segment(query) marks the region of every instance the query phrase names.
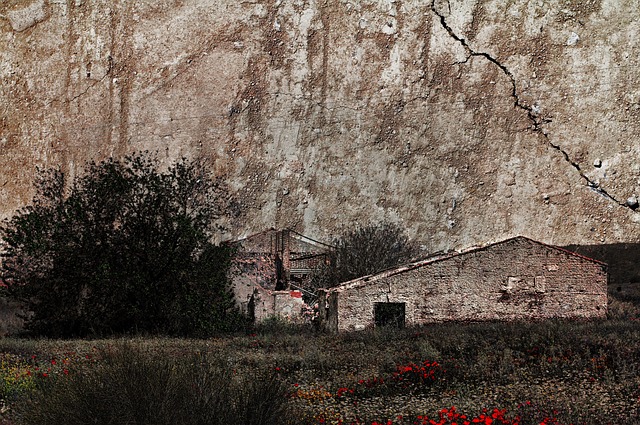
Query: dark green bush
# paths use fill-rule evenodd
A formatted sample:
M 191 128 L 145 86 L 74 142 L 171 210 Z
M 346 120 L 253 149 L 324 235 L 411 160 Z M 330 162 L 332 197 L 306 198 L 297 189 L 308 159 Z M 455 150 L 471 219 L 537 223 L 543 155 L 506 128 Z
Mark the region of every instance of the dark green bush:
M 204 164 L 184 159 L 160 172 L 155 158 L 147 153 L 139 153 L 121 160 L 111 159 L 87 165 L 84 173 L 69 181 L 59 169 L 40 172 L 33 203 L 0 225 L 0 236 L 4 240 L 0 278 L 7 285 L 9 296 L 23 303 L 28 312 L 26 328 L 34 334 L 61 337 L 131 333 L 203 336 L 230 329 L 238 320 L 228 278 L 231 252 L 229 247 L 215 245 L 211 241 L 219 227 L 218 220 L 232 210 L 223 184 L 211 176 Z
M 100 358 L 92 370 L 83 370 L 60 377 L 35 393 L 30 401 L 21 406 L 18 418 L 19 422 L 26 425 L 84 425 L 88 424 L 191 425 L 243 425 L 282 424 L 287 423 L 289 415 L 286 409 L 286 387 L 276 372 L 236 371 L 222 359 L 196 354 L 169 356 L 165 354 L 143 352 L 140 347 L 126 344 L 102 351 Z

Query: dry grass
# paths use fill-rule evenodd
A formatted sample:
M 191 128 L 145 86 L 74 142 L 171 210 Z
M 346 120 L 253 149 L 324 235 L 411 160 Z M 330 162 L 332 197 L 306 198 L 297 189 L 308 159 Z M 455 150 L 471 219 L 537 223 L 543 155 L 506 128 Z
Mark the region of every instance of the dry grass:
M 591 322 L 552 321 L 537 323 L 446 324 L 399 331 L 383 330 L 336 336 L 315 333 L 304 329 L 287 328 L 207 340 L 191 340 L 156 338 L 128 340 L 143 358 L 190 359 L 195 355 L 205 355 L 209 359 L 222 363 L 245 383 L 274 372 L 291 397 L 284 399 L 290 414 L 279 416 L 280 423 L 296 424 L 361 420 L 369 424 L 376 420 L 392 420 L 394 424 L 409 424 L 419 415 L 435 415 L 440 409 L 453 406 L 469 414 L 476 414 L 484 408 L 501 408 L 524 416 L 522 424 L 535 423 L 554 413 L 560 423 L 639 423 L 640 373 L 640 323 L 634 320 L 603 320 Z M 0 350 L 9 353 L 32 367 L 48 368 L 50 381 L 40 377 L 39 382 L 64 382 L 66 377 L 59 368 L 61 359 L 69 359 L 68 369 L 89 377 L 104 366 L 104 354 L 123 340 L 77 341 L 34 341 L 6 338 L 0 341 Z M 404 386 L 393 380 L 398 366 L 435 359 L 444 369 L 433 382 Z M 25 397 L 7 400 L 17 424 L 19 417 L 14 414 L 25 404 Z M 385 383 L 368 386 L 360 382 L 372 381 L 382 377 Z M 137 391 L 147 391 L 143 379 L 137 379 L 141 386 Z M 341 388 L 354 389 L 354 393 L 339 393 Z M 56 386 L 42 386 L 45 393 Z M 58 360 L 52 369 L 51 359 Z
M 328 335 L 274 321 L 248 334 L 202 340 L 194 339 L 148 338 L 92 340 L 36 340 L 6 337 L 0 340 L 0 423 L 21 424 L 56 424 L 85 423 L 89 419 L 76 412 L 96 412 L 98 407 L 88 407 L 92 400 L 99 406 L 108 406 L 97 423 L 120 423 L 128 413 L 127 423 L 164 423 L 152 412 L 164 412 L 161 417 L 171 422 L 200 402 L 199 415 L 190 414 L 191 423 L 269 423 L 274 424 L 373 423 L 414 424 L 418 416 L 436 417 L 439 410 L 453 406 L 471 416 L 495 407 L 521 417 L 520 425 L 538 424 L 545 418 L 556 417 L 556 424 L 640 424 L 640 323 L 635 295 L 626 290 L 610 301 L 610 319 L 594 321 L 550 321 L 535 323 L 490 323 L 444 324 L 404 330 L 383 329 L 340 335 Z M 397 378 L 398 367 L 436 360 L 440 366 L 432 381 L 399 382 Z M 265 406 L 278 406 L 269 422 L 261 422 Z M 228 417 L 228 404 L 245 407 Z M 191 390 L 197 386 L 206 397 L 195 398 Z M 138 394 L 146 394 L 146 408 L 140 402 Z M 58 419 L 50 412 L 62 412 Z M 71 416 L 81 419 L 69 423 Z M 114 384 L 106 389 L 105 381 Z M 243 399 L 245 404 L 230 401 Z

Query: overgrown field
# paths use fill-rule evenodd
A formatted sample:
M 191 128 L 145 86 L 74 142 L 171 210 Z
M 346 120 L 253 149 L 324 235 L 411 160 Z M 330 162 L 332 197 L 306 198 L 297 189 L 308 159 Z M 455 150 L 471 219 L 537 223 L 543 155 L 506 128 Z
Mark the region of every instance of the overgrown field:
M 321 424 L 459 424 L 470 423 L 495 424 L 640 424 L 640 325 L 636 320 L 619 319 L 587 322 L 557 321 L 530 323 L 441 324 L 415 329 L 370 331 L 338 336 L 322 334 L 273 322 L 246 335 L 203 340 L 160 339 L 154 338 L 84 341 L 27 340 L 7 338 L 0 340 L 0 390 L 4 423 L 23 424 Z

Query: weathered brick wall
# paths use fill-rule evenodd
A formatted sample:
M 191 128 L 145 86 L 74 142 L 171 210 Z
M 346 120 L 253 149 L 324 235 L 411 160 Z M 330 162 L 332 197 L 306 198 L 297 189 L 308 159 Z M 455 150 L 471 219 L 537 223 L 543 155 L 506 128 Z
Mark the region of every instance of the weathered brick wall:
M 369 282 L 362 281 L 336 290 L 334 296 L 335 312 L 330 308 L 329 316 L 334 323 L 328 323 L 328 327 L 340 330 L 360 329 L 374 325 L 374 302 L 406 303 L 406 325 L 455 320 L 495 320 L 538 319 L 556 317 L 601 317 L 606 314 L 607 298 L 607 276 L 603 265 L 526 239 L 515 239 L 483 249 L 437 261 L 405 272 L 382 278 L 374 278 Z
M 278 273 L 277 256 L 282 262 L 283 279 L 287 284 L 290 278 L 291 267 L 312 269 L 317 266 L 326 259 L 321 254 L 327 250 L 328 246 L 321 243 L 312 243 L 304 241 L 309 239 L 288 230 L 278 231 L 272 229 L 251 236 L 234 243 L 238 251 L 235 256 L 230 273 L 233 290 L 237 304 L 243 313 L 249 313 L 249 303 L 256 289 L 263 290 L 276 290 Z M 288 311 L 291 310 L 286 302 L 282 312 L 270 301 L 271 312 L 264 315 L 279 314 L 289 315 Z M 294 284 L 302 285 L 300 275 Z M 314 253 L 317 257 L 311 257 Z

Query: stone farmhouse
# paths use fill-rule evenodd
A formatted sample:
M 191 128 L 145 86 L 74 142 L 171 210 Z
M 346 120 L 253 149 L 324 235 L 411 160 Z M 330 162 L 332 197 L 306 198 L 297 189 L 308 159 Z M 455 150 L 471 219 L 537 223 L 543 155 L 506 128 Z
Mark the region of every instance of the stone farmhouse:
M 270 229 L 231 243 L 237 249 L 232 270 L 232 286 L 237 303 L 242 311 L 258 323 L 269 317 L 276 316 L 294 321 L 303 320 L 303 314 L 306 306 L 303 301 L 303 294 L 309 280 L 318 269 L 330 261 L 331 246 L 317 241 L 289 229 L 283 230 Z
M 331 331 L 350 331 L 385 325 L 408 326 L 447 321 L 530 320 L 559 317 L 564 318 L 590 318 L 605 317 L 607 308 L 607 268 L 604 263 L 567 250 L 522 237 L 516 237 L 482 247 L 430 257 L 424 260 L 350 281 L 322 292 L 319 297 L 321 327 Z

